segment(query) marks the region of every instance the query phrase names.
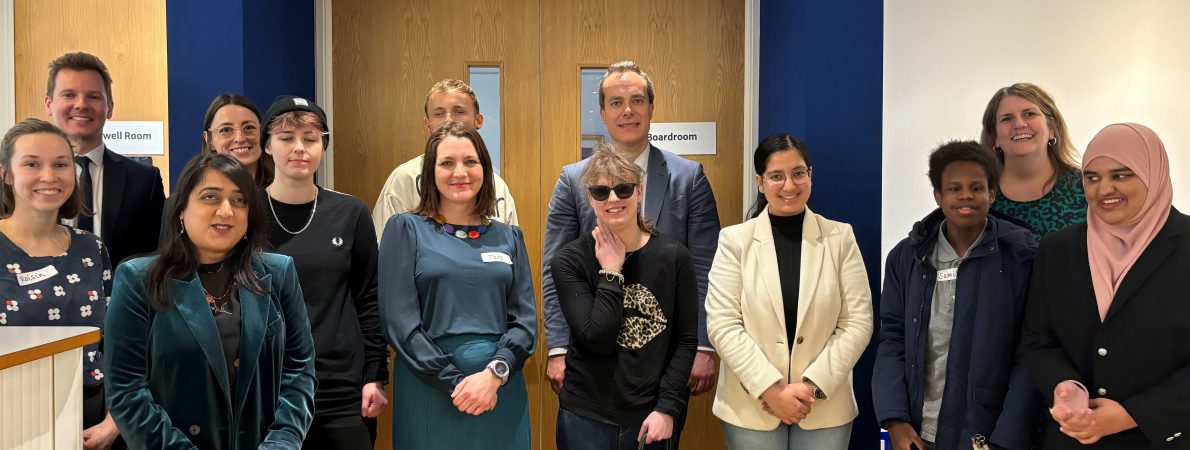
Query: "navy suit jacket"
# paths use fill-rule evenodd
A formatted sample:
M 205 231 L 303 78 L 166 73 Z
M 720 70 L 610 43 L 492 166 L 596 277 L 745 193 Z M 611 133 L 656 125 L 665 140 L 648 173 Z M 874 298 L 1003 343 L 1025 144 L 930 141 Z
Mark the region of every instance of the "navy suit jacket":
M 645 189 L 644 217 L 654 224 L 660 233 L 685 245 L 692 255 L 698 284 L 698 338 L 700 347 L 711 347 L 706 332 L 706 316 L 704 304 L 707 288 L 707 277 L 717 246 L 720 225 L 716 203 L 711 187 L 700 164 L 650 145 L 649 150 L 649 169 Z M 583 160 L 564 167 L 555 187 L 549 206 L 543 253 L 543 295 L 548 349 L 565 348 L 569 345 L 569 329 L 559 306 L 551 270 L 553 257 L 564 245 L 592 231 L 596 224 L 596 217 L 588 202 L 588 194 L 580 176 L 589 160 Z
M 156 167 L 136 162 L 108 149 L 105 144 L 103 155 L 103 185 L 102 214 L 98 219 L 101 224 L 102 241 L 107 245 L 113 268 L 128 257 L 156 251 L 164 204 L 163 183 L 160 172 Z

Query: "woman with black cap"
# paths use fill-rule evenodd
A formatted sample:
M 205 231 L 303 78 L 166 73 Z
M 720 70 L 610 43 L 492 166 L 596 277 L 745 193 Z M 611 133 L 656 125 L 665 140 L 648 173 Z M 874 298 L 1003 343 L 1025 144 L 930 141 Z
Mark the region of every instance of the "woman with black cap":
M 274 180 L 265 190 L 270 250 L 294 258 L 305 299 L 315 343 L 317 385 L 315 417 L 303 446 L 312 449 L 372 449 L 375 437 L 375 418 L 388 404 L 383 392 L 387 378 L 387 349 L 381 335 L 377 310 L 377 247 L 373 223 L 366 207 L 358 198 L 316 186 L 314 176 L 329 144 L 330 135 L 324 111 L 312 101 L 300 97 L 279 96 L 266 111 L 262 140 L 265 153 L 273 160 Z

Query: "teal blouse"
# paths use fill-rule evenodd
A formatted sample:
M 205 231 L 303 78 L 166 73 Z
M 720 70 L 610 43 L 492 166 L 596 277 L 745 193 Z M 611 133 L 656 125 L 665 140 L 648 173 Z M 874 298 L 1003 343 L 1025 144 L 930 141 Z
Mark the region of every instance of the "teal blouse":
M 1071 225 L 1086 222 L 1088 207 L 1081 182 L 1081 174 L 1075 169 L 1065 169 L 1059 175 L 1052 190 L 1040 198 L 1032 201 L 1020 202 L 1009 199 L 1001 192 L 997 192 L 996 200 L 992 205 L 992 209 L 1023 222 L 1041 238 L 1061 230 Z

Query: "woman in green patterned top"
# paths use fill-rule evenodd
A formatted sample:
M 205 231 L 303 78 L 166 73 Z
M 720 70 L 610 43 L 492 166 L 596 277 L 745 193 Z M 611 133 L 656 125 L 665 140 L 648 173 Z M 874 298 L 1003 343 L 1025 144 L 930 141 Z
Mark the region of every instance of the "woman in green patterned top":
M 1073 224 L 1085 222 L 1087 218 L 1087 206 L 1082 187 L 1077 151 L 1072 145 L 1065 122 L 1052 97 L 1040 87 L 1030 83 L 1017 83 L 998 90 L 987 104 L 982 121 L 981 145 L 994 152 L 1005 167 L 992 209 L 1022 221 L 1042 238 Z

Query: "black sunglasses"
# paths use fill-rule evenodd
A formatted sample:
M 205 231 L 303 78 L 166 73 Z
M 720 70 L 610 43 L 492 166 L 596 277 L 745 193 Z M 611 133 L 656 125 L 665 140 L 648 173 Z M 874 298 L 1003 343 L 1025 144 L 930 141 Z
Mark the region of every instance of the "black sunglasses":
M 589 187 L 588 191 L 595 201 L 606 201 L 609 197 L 610 193 L 614 191 L 617 197 L 621 199 L 629 198 L 633 195 L 638 183 L 621 183 L 612 187 L 601 185 L 594 185 Z

